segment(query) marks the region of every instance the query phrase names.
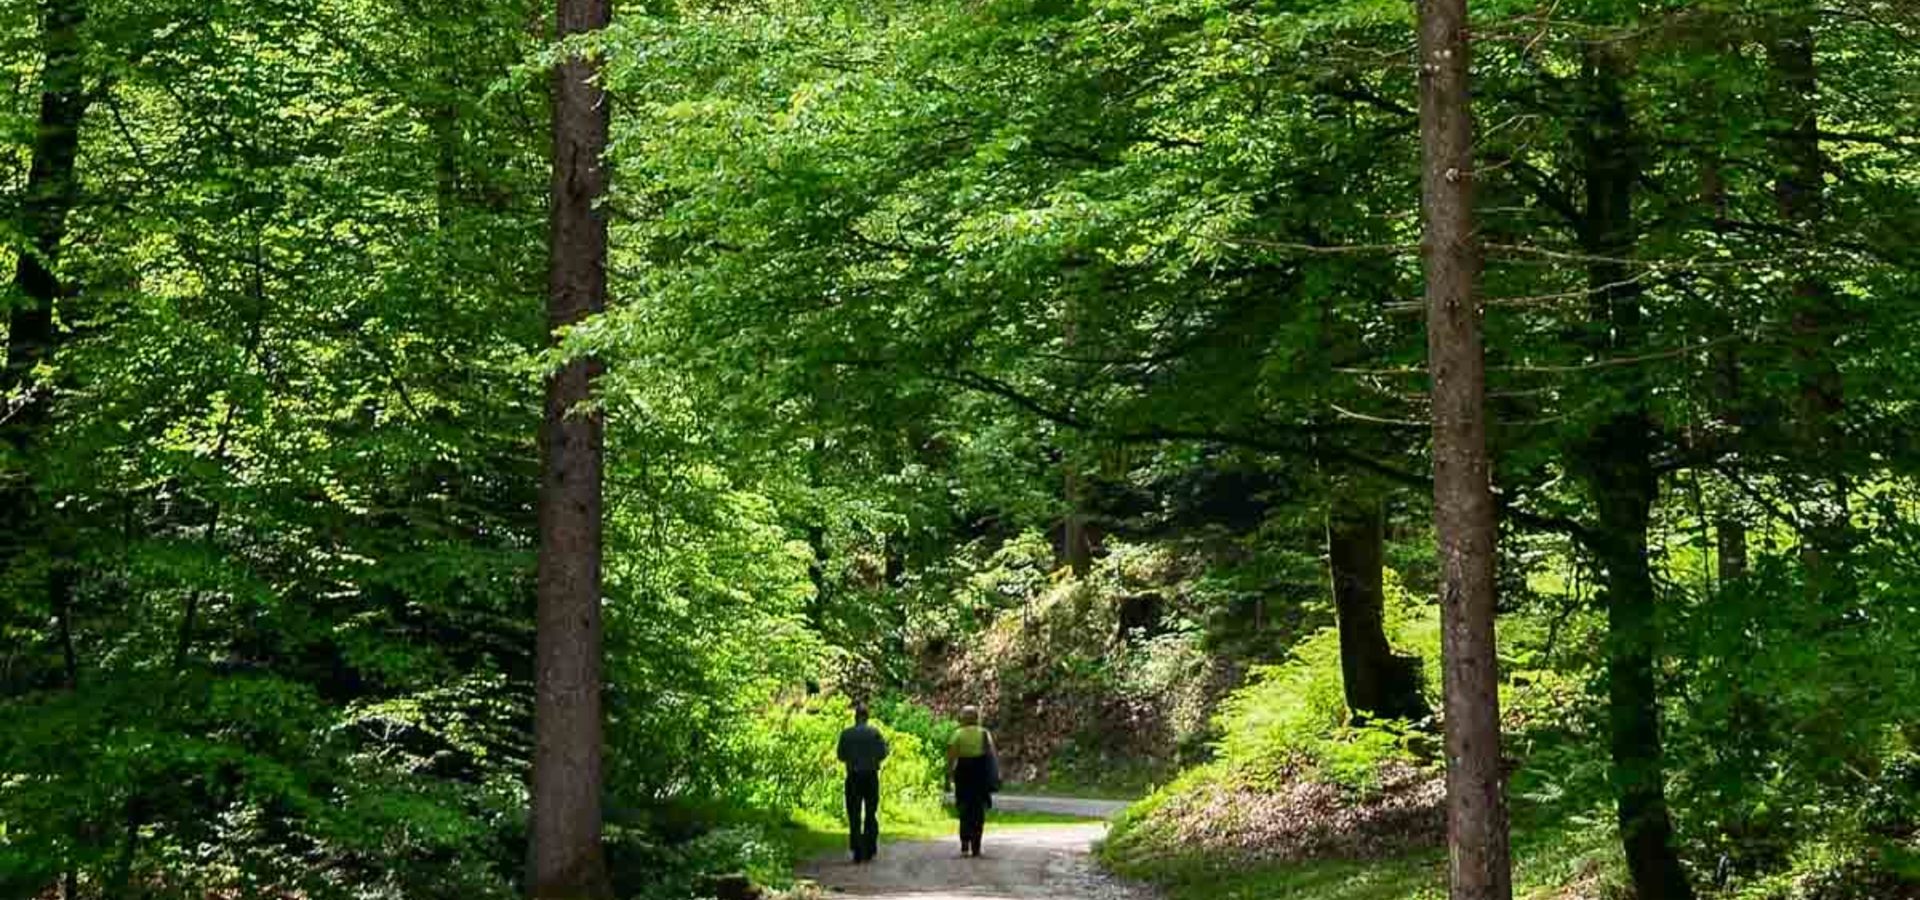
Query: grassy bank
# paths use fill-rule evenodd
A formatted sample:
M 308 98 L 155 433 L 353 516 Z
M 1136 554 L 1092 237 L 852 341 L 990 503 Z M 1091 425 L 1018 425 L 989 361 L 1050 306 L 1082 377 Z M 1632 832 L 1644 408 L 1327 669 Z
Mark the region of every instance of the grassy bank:
M 1176 848 L 1159 848 L 1162 852 L 1144 853 L 1123 844 L 1102 846 L 1101 860 L 1117 873 L 1163 887 L 1168 900 L 1440 900 L 1446 896 L 1446 856 L 1443 849 L 1420 850 L 1384 859 L 1356 860 L 1327 859 L 1292 862 L 1254 862 L 1180 853 Z M 1527 818 L 1516 822 L 1513 835 L 1515 896 L 1524 900 L 1595 900 L 1619 896 L 1622 866 L 1611 829 L 1597 824 L 1550 825 Z

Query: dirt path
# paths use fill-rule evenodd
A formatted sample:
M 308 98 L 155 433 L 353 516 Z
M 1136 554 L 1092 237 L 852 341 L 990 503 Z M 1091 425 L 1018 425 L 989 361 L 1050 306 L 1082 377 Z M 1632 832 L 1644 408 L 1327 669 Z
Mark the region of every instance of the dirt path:
M 995 808 L 1000 810 L 1077 816 L 1093 820 L 1110 819 L 1124 811 L 1130 804 L 1125 801 L 1099 800 L 1015 794 L 999 794 L 994 797 Z
M 1090 845 L 1105 834 L 1104 823 L 994 828 L 989 819 L 982 858 L 961 857 L 957 840 L 899 842 L 883 845 L 875 862 L 857 866 L 838 856 L 818 860 L 802 869 L 802 877 L 816 881 L 826 894 L 892 900 L 1150 900 L 1151 895 L 1142 888 L 1117 881 L 1098 870 L 1089 856 Z M 1097 801 L 1061 801 L 1054 798 L 1004 798 L 996 798 L 996 804 L 1012 808 L 1068 814 L 1111 815 L 1113 804 L 1084 807 L 1057 805 L 1063 803 L 1101 803 Z M 1045 800 L 1044 810 L 1025 803 L 1025 799 Z

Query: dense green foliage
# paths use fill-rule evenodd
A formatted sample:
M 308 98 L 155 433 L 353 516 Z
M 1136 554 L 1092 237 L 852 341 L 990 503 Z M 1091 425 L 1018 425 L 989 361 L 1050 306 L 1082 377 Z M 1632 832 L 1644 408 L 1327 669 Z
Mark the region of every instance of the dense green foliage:
M 612 310 L 566 335 L 566 350 L 606 361 L 596 399 L 609 418 L 607 569 L 610 856 L 624 893 L 688 897 L 715 871 L 781 872 L 790 816 L 817 823 L 837 810 L 830 742 L 853 697 L 875 697 L 898 742 L 889 805 L 930 809 L 944 719 L 917 704 L 982 703 L 1027 776 L 1128 785 L 1195 765 L 1136 819 L 1199 789 L 1310 796 L 1360 811 L 1432 772 L 1431 723 L 1350 722 L 1325 575 L 1327 505 L 1360 497 L 1387 510 L 1390 637 L 1437 683 L 1425 447 L 1411 4 L 1370 0 L 760 0 L 633 5 L 592 41 L 615 100 Z M 31 895 L 65 883 L 84 896 L 485 897 L 515 892 L 525 849 L 538 380 L 560 360 L 542 350 L 548 10 L 533 2 L 52 0 L 0 6 L 0 257 L 10 350 L 0 411 L 0 893 Z M 1508 727 L 1527 885 L 1620 882 L 1615 816 L 1657 786 L 1675 824 L 1671 847 L 1698 891 L 1750 897 L 1884 897 L 1920 884 L 1919 596 L 1914 435 L 1920 288 L 1920 14 L 1887 0 L 1474 3 L 1494 443 L 1503 511 L 1502 628 Z M 1416 845 L 1382 871 L 1419 890 L 1435 870 Z M 1072 528 L 1098 532 L 1101 558 L 1073 575 Z M 62 114 L 78 123 L 74 158 L 59 153 Z

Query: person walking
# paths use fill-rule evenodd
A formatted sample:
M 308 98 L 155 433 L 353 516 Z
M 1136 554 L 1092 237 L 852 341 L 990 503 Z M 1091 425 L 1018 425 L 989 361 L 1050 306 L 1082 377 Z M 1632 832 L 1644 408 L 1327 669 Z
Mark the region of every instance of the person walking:
M 854 706 L 855 724 L 840 732 L 836 756 L 846 769 L 844 792 L 849 832 L 849 844 L 854 864 L 866 863 L 876 856 L 879 831 L 878 811 L 880 796 L 879 769 L 889 753 L 888 743 L 878 729 L 869 723 L 869 710 L 865 703 Z
M 959 713 L 961 727 L 955 731 L 947 746 L 947 780 L 959 812 L 959 834 L 963 856 L 979 857 L 987 809 L 992 805 L 991 795 L 1000 787 L 998 759 L 991 734 L 981 725 L 978 707 L 966 706 Z

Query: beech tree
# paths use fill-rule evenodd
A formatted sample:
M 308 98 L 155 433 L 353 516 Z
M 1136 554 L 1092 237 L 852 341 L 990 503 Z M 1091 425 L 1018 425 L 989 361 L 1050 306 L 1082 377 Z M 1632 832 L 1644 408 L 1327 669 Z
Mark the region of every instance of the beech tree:
M 1344 697 L 1355 719 L 1382 718 L 1420 722 L 1432 712 L 1422 691 L 1421 660 L 1394 653 L 1384 626 L 1385 512 L 1379 499 L 1335 495 L 1328 503 L 1326 534 L 1329 575 L 1339 633 Z
M 598 362 L 576 357 L 548 377 L 541 439 L 543 476 L 539 500 L 539 560 L 535 702 L 535 750 L 532 791 L 530 890 L 536 900 L 570 900 L 611 896 L 602 847 L 603 736 L 602 685 L 602 565 L 604 420 L 591 403 Z M 567 329 L 604 310 L 607 293 L 608 227 L 598 203 L 607 191 L 606 154 L 610 119 L 607 94 L 597 80 L 597 66 L 579 50 L 571 49 L 553 73 L 553 132 L 548 320 L 557 344 Z M 610 0 L 558 0 L 558 33 L 562 41 L 602 30 L 610 21 Z
M 20 242 L 11 286 L 20 298 L 7 309 L 5 355 L 0 368 L 0 451 L 17 460 L 24 475 L 17 480 L 0 480 L 0 520 L 14 527 L 36 522 L 38 529 L 18 528 L 0 538 L 0 570 L 26 549 L 21 541 L 31 532 L 57 539 L 61 530 L 49 527 L 46 504 L 39 502 L 34 459 L 51 423 L 53 386 L 41 368 L 51 366 L 61 337 L 56 326 L 57 309 L 65 292 L 56 273 L 77 191 L 75 170 L 81 127 L 92 98 L 87 85 L 81 33 L 87 14 L 86 0 L 44 0 L 39 6 L 39 45 L 41 57 L 37 117 L 20 216 Z M 75 677 L 71 646 L 70 559 L 50 559 L 42 570 L 46 594 L 61 623 L 68 682 Z

